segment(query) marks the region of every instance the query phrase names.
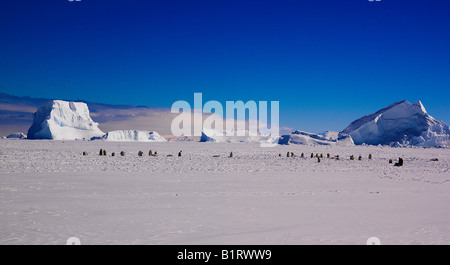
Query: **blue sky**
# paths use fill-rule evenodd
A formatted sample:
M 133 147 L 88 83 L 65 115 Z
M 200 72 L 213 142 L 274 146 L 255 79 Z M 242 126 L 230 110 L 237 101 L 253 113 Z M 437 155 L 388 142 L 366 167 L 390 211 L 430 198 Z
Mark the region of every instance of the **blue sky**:
M 251 100 L 280 101 L 280 125 L 314 132 L 343 129 L 353 120 L 400 100 L 422 101 L 430 114 L 450 123 L 450 0 L 384 0 L 377 2 L 358 0 L 233 1 L 229 0 L 188 1 L 86 0 L 75 2 L 60 0 L 1 0 L 0 8 L 0 91 L 19 96 L 73 99 L 83 99 L 92 102 L 169 107 L 177 100 L 193 101 L 193 92 L 202 92 L 204 100 Z

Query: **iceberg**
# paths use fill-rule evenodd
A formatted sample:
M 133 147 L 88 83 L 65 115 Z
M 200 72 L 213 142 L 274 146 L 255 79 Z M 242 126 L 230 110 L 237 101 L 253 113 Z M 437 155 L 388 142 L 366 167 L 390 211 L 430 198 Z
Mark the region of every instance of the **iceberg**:
M 39 107 L 33 115 L 33 123 L 27 132 L 28 139 L 41 139 L 64 140 L 90 139 L 93 137 L 100 136 L 104 134 L 98 127 L 98 123 L 93 121 L 90 116 L 87 104 L 80 102 L 71 102 L 59 100 L 53 100 Z
M 101 137 L 97 138 L 93 138 L 93 140 L 100 139 L 100 140 L 111 141 L 125 141 L 148 142 L 166 142 L 167 140 L 156 132 L 154 131 L 149 131 L 129 130 L 115 130 L 117 131 L 112 131 L 107 133 Z
M 6 139 L 27 139 L 27 136 L 21 132 L 16 132 L 18 133 L 14 133 L 9 135 L 4 138 Z
M 394 103 L 372 114 L 367 115 L 354 121 L 346 128 L 339 133 L 346 134 L 351 136 L 357 145 L 365 144 L 372 145 L 409 146 L 434 147 L 445 147 L 449 145 L 450 133 L 450 129 L 448 125 L 442 121 L 435 119 L 427 113 L 426 109 L 420 101 L 413 104 L 405 100 Z
M 342 134 L 337 137 L 333 134 L 329 135 L 325 134 L 319 134 L 311 133 L 297 130 L 287 135 L 282 135 L 279 140 L 279 144 L 284 145 L 294 144 L 305 145 L 317 145 L 338 146 L 353 146 L 354 144 L 351 136 Z

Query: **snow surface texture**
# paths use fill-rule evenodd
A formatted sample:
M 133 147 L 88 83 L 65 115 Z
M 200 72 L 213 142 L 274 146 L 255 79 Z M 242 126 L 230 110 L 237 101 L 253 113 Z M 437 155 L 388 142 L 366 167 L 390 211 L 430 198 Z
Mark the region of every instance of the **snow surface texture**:
M 65 244 L 69 237 L 78 237 L 82 244 L 335 244 L 365 244 L 369 237 L 379 237 L 382 244 L 450 244 L 450 150 L 429 148 L 396 148 L 372 146 L 344 147 L 320 145 L 314 146 L 282 145 L 271 148 L 260 148 L 258 144 L 174 142 L 154 143 L 91 141 L 25 141 L 1 140 L 0 145 L 0 221 L 0 244 Z M 316 159 L 286 157 L 286 152 L 303 153 L 323 153 L 325 157 L 320 164 Z M 99 148 L 112 152 L 126 151 L 126 156 L 98 156 Z M 150 149 L 159 153 L 158 157 L 138 156 L 139 149 L 146 152 Z M 387 159 L 396 161 L 400 156 L 404 159 L 404 167 L 395 167 Z M 340 160 L 325 158 L 327 153 L 341 156 Z M 362 156 L 362 161 L 348 159 L 351 155 Z M 181 158 L 175 155 L 183 149 Z M 87 156 L 82 155 L 83 151 L 89 152 Z M 228 157 L 233 150 L 234 158 Z
M 355 144 L 384 145 L 405 146 L 410 145 L 428 147 L 448 147 L 450 144 L 450 129 L 448 125 L 441 121 L 435 119 L 427 113 L 425 108 L 420 101 L 412 104 L 407 101 L 399 101 L 373 114 L 367 115 L 353 122 L 346 128 L 342 132 L 342 133 L 351 135 Z
M 167 140 L 156 132 L 152 131 L 148 131 L 128 130 L 116 130 L 118 131 L 114 131 L 106 133 L 105 135 L 100 138 L 101 140 L 110 141 L 127 141 L 148 142 L 166 142 Z
M 65 140 L 88 139 L 100 136 L 104 134 L 98 127 L 98 124 L 93 121 L 90 116 L 88 107 L 85 103 L 77 102 L 70 102 L 59 100 L 53 100 L 39 107 L 33 115 L 34 120 L 32 125 L 28 131 L 28 139 L 42 139 Z
M 353 146 L 354 144 L 352 139 L 350 136 L 341 134 L 338 138 L 335 134 L 331 133 L 331 134 L 326 133 L 322 134 L 317 134 L 296 130 L 290 134 L 281 136 L 278 143 L 282 145 L 296 144 L 307 145 L 313 145 L 346 146 Z
M 18 133 L 14 133 L 7 136 L 6 139 L 27 139 L 27 136 L 24 134 L 20 132 L 16 132 Z

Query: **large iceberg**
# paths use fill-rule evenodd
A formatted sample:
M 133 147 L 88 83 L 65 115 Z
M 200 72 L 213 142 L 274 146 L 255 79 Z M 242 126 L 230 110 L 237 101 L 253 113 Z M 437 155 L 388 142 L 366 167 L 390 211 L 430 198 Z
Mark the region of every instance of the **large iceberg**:
M 104 133 L 98 128 L 98 124 L 92 120 L 89 114 L 89 110 L 87 104 L 80 102 L 71 102 L 59 100 L 53 100 L 39 107 L 33 115 L 33 123 L 29 129 L 27 135 L 28 139 L 44 139 L 65 140 L 88 139 L 95 137 L 102 136 Z
M 399 101 L 372 114 L 363 117 L 352 122 L 348 127 L 341 131 L 341 134 L 347 134 L 351 136 L 356 144 L 404 146 L 443 147 L 448 146 L 450 137 L 450 129 L 448 125 L 441 121 L 435 119 L 427 113 L 426 109 L 420 101 L 413 104 L 407 101 Z
M 103 136 L 97 139 L 99 139 L 109 141 L 127 141 L 148 142 L 166 142 L 167 140 L 156 132 L 154 131 L 150 131 L 128 130 L 118 130 L 116 131 L 112 131 L 107 133 Z

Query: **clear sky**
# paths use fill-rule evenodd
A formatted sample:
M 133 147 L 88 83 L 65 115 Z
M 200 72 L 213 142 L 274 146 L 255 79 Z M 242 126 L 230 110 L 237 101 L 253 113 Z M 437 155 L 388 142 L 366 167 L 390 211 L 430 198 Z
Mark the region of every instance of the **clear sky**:
M 169 0 L 83 0 L 76 2 L 65 0 L 1 0 L 0 5 L 0 92 L 23 96 L 69 99 L 83 99 L 91 102 L 169 107 L 177 100 L 193 101 L 193 92 L 202 92 L 205 100 L 275 100 L 280 101 L 280 125 L 314 132 L 343 129 L 353 120 L 400 100 L 422 100 L 430 115 L 450 123 L 450 0 L 383 0 L 379 2 L 364 0 L 296 0 L 290 1 L 238 0 L 177 1 Z

